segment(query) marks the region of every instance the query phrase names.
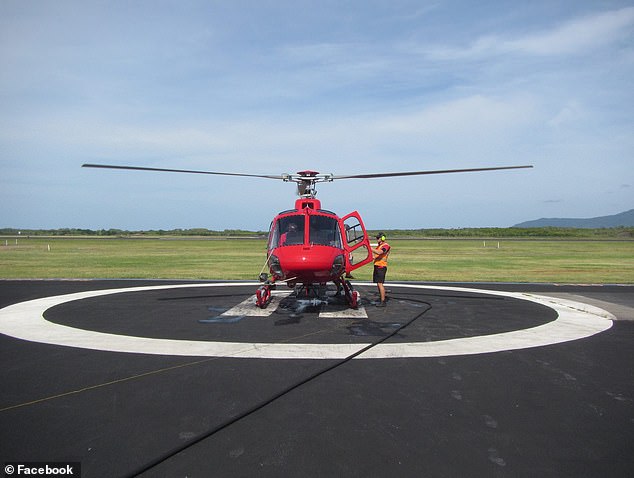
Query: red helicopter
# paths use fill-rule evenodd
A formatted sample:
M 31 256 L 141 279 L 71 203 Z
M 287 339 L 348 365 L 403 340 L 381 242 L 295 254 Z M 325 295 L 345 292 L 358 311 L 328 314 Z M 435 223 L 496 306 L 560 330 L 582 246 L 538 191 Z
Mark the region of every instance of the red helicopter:
M 291 288 L 296 288 L 297 295 L 320 297 L 327 283 L 332 282 L 337 286 L 337 293 L 342 291 L 348 306 L 357 309 L 360 296 L 346 277 L 354 270 L 371 262 L 373 257 L 367 232 L 359 213 L 355 211 L 343 217 L 339 217 L 333 212 L 322 209 L 320 200 L 316 199 L 316 183 L 321 182 L 331 182 L 337 179 L 360 179 L 499 170 L 529 168 L 533 166 L 512 166 L 443 170 L 347 175 L 321 174 L 315 171 L 305 170 L 295 174 L 267 175 L 190 170 L 96 164 L 83 164 L 82 167 L 127 170 L 186 173 L 265 178 L 297 183 L 297 191 L 300 198 L 295 201 L 294 208 L 280 213 L 272 220 L 268 240 L 266 264 L 271 272 L 259 274 L 262 285 L 256 290 L 256 305 L 264 309 L 270 302 L 277 282 L 284 282 Z

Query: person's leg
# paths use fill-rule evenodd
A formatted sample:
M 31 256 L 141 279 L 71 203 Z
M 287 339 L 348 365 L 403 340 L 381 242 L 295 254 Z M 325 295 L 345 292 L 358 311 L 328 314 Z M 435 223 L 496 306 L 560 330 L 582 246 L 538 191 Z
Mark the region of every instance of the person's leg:
M 380 302 L 376 305 L 384 306 L 386 303 L 386 295 L 384 286 L 384 282 L 387 268 L 383 267 L 379 267 L 375 266 L 373 277 L 373 280 L 377 285 L 378 290 L 380 298 Z
M 377 285 L 379 291 L 380 297 L 381 302 L 385 302 L 386 298 L 384 285 L 382 282 L 378 282 Z

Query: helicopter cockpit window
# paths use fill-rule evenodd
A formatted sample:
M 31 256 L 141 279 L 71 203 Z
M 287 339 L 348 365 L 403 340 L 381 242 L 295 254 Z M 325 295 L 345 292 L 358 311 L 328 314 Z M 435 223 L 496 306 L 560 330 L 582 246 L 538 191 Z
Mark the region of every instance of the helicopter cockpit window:
M 271 247 L 275 248 L 275 247 L 291 245 L 300 245 L 304 243 L 304 215 L 299 216 L 289 216 L 280 218 L 272 230 L 273 236 L 271 240 Z
M 331 246 L 333 247 L 342 248 L 341 239 L 341 235 L 338 222 L 336 219 L 325 216 L 310 216 L 309 225 L 309 240 L 310 244 Z

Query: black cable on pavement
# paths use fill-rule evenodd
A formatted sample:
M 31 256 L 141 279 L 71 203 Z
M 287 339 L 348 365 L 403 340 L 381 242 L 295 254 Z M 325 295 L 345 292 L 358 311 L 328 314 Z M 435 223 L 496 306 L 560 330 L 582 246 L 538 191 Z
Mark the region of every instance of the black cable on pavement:
M 148 471 L 166 461 L 181 452 L 201 442 L 241 420 L 260 410 L 291 392 L 319 377 L 349 362 L 360 355 L 395 336 L 398 333 L 412 324 L 430 310 L 432 309 L 432 305 L 428 302 L 409 298 L 399 300 L 415 302 L 429 306 L 417 314 L 411 319 L 377 341 L 324 369 L 310 375 L 306 378 L 286 388 L 267 399 L 259 403 L 210 430 L 187 442 L 180 446 L 166 452 L 160 456 L 144 465 L 135 471 L 125 476 L 128 477 L 136 477 Z M 391 299 L 397 298 L 390 296 Z

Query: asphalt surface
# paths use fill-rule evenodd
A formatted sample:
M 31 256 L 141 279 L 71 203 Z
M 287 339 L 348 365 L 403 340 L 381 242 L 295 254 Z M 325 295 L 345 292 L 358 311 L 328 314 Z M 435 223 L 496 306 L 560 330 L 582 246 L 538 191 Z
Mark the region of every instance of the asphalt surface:
M 470 288 L 533 293 L 597 306 L 614 315 L 613 326 L 585 338 L 523 348 L 512 346 L 496 352 L 472 353 L 464 347 L 484 337 L 506 337 L 516 331 L 550 326 L 559 316 L 548 304 L 461 289 L 412 288 L 388 284 L 390 300 L 386 309 L 373 306 L 375 287 L 360 283 L 362 317 L 351 315 L 333 296 L 328 304 L 299 303 L 291 297 L 277 296 L 264 317 L 235 312 L 254 293 L 253 285 L 143 281 L 0 281 L 0 308 L 41 298 L 81 292 L 150 286 L 146 289 L 62 300 L 45 309 L 46 322 L 69 332 L 75 346 L 45 343 L 0 334 L 0 456 L 3 462 L 80 462 L 83 477 L 334 476 L 368 477 L 473 476 L 529 477 L 630 476 L 634 475 L 634 286 L 564 286 L 525 284 L 439 284 Z M 242 357 L 242 351 L 202 355 L 110 351 L 111 343 L 119 336 L 146 337 L 151 344 L 167 341 L 244 344 L 257 343 Z M 440 342 L 451 344 L 448 352 L 434 356 L 398 356 L 401 351 Z M 267 358 L 267 344 L 281 344 L 282 353 L 298 354 L 283 358 Z M 391 358 L 368 358 L 387 347 L 398 352 Z M 315 348 L 322 358 L 302 357 L 302 348 Z M 73 338 L 77 330 L 96 332 L 87 339 Z

